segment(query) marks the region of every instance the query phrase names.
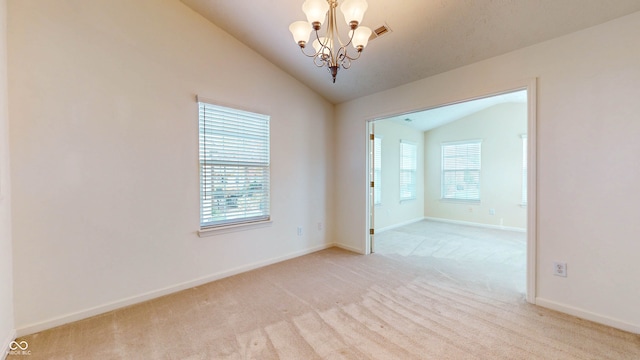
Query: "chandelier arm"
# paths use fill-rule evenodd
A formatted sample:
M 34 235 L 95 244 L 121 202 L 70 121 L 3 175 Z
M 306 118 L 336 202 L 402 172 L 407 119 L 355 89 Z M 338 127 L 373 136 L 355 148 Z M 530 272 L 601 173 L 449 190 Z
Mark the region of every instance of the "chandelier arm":
M 322 67 L 326 65 L 327 63 L 326 54 L 324 57 L 321 53 L 320 55 L 314 57 L 313 61 L 315 66 L 320 67 Z
M 342 63 L 346 60 L 344 59 L 349 59 L 348 52 L 346 46 L 341 46 L 336 55 L 337 61 L 338 64 L 342 65 Z
M 347 44 L 346 44 L 342 46 L 347 47 L 352 43 L 354 35 L 355 35 L 355 29 L 354 29 L 351 31 L 351 35 L 349 37 L 349 42 L 348 40 Z
M 349 69 L 351 66 L 351 58 L 347 56 L 346 56 L 342 59 L 341 64 L 341 66 L 345 69 Z
M 330 61 L 333 57 L 333 52 L 329 44 L 331 40 L 331 36 L 329 33 L 324 39 L 324 43 L 319 34 L 319 33 L 316 29 L 315 33 L 316 35 L 316 39 L 320 45 L 320 47 L 314 55 L 311 55 L 314 57 L 314 62 L 318 66 L 323 66 L 316 63 L 316 58 L 320 58 L 323 63 L 329 65 Z M 312 57 L 308 55 L 307 55 L 307 56 Z
M 329 2 L 330 4 L 329 16 L 327 28 L 327 42 L 329 45 L 329 51 L 330 61 L 329 66 L 337 66 L 340 64 L 338 62 L 339 48 L 336 52 L 336 46 L 335 39 L 338 38 L 338 42 L 340 42 L 337 29 L 336 18 L 336 13 L 337 1 L 333 0 Z
M 337 24 L 335 30 L 337 40 L 341 47 L 345 47 L 351 44 L 352 43 L 353 35 L 352 33 L 351 36 L 348 36 L 348 40 L 349 40 L 345 45 L 342 41 L 337 30 Z
M 344 56 L 350 60 L 355 60 L 359 59 L 360 55 L 361 57 L 362 51 L 358 51 L 357 54 L 357 56 L 353 57 L 346 55 Z
M 305 55 L 307 57 L 316 57 L 318 56 L 318 52 L 316 52 L 313 54 L 308 54 L 305 52 L 305 48 L 300 47 L 300 49 L 303 55 Z
M 316 40 L 320 43 L 322 43 L 320 39 L 319 33 L 318 30 L 315 30 Z

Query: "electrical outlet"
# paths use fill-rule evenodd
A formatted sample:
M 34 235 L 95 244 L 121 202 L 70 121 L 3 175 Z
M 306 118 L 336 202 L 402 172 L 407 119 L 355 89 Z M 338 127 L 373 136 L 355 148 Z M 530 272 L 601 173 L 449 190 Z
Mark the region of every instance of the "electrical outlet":
M 317 225 L 319 231 L 321 231 L 323 229 L 323 225 L 322 222 L 318 222 Z
M 558 262 L 554 262 L 553 265 L 554 267 L 553 274 L 557 276 L 563 277 L 567 277 L 567 265 L 566 263 Z
M 303 228 L 301 227 L 297 227 L 297 234 L 298 236 L 302 236 L 303 234 Z
M 496 211 L 495 213 L 495 209 L 491 208 L 490 210 L 489 208 L 489 215 L 495 215 Z

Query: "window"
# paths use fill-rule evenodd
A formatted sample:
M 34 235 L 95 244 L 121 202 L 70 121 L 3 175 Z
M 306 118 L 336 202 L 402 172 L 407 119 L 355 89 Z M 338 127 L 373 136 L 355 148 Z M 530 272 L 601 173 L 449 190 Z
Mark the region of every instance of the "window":
M 400 145 L 400 201 L 416 199 L 417 195 L 416 190 L 417 148 L 416 145 L 407 141 L 401 140 Z
M 199 150 L 200 172 L 200 195 L 201 199 L 200 216 L 201 229 L 234 224 L 270 220 L 270 169 L 269 138 L 269 116 L 237 110 L 199 101 Z
M 374 180 L 374 204 L 377 205 L 381 204 L 381 168 L 382 164 L 381 157 L 382 148 L 381 138 L 375 136 L 374 141 L 374 176 L 373 182 Z
M 481 140 L 472 141 L 449 143 L 444 143 L 441 145 L 442 155 L 442 199 L 480 201 L 480 181 L 481 159 Z
M 523 155 L 522 160 L 522 195 L 521 204 L 526 207 L 527 203 L 527 146 L 527 134 L 521 134 L 522 142 L 522 151 Z

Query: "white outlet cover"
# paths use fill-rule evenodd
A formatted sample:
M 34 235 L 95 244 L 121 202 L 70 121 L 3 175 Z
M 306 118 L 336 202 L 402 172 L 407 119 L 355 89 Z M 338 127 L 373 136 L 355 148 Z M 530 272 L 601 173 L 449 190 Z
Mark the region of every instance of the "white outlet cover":
M 553 270 L 553 274 L 557 276 L 563 277 L 567 277 L 567 265 L 566 263 L 558 262 L 554 262 L 553 265 L 554 266 Z

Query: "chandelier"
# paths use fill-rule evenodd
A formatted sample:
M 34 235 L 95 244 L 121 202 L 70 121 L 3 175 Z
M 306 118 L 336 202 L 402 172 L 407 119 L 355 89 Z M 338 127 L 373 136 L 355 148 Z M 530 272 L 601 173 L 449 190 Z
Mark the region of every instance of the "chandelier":
M 367 0 L 343 0 L 340 9 L 349 28 L 348 40 L 345 44 L 339 37 L 336 16 L 337 0 L 307 0 L 302 4 L 302 9 L 306 15 L 308 21 L 297 21 L 291 24 L 289 28 L 296 42 L 305 56 L 313 58 L 314 64 L 319 67 L 326 66 L 331 74 L 334 84 L 340 67 L 347 69 L 351 66 L 351 61 L 359 58 L 367 44 L 372 32 L 368 27 L 359 25 L 368 6 Z M 308 55 L 304 50 L 312 31 L 315 31 L 315 39 L 312 44 L 316 52 Z M 326 19 L 328 21 L 324 36 L 320 36 L 319 32 Z M 349 44 L 355 48 L 357 55 L 349 55 L 348 50 Z

